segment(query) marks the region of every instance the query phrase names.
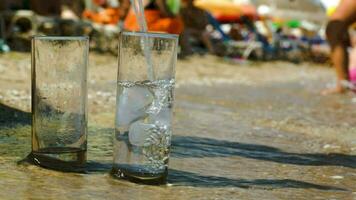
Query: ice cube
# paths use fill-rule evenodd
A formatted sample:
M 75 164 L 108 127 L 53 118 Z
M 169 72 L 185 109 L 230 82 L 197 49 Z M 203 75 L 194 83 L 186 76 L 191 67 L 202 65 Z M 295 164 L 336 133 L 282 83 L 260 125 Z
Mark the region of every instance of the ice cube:
M 150 123 L 157 124 L 161 126 L 171 127 L 171 122 L 172 118 L 171 111 L 169 108 L 165 107 L 163 108 L 161 108 L 160 112 L 156 114 L 151 114 L 149 115 L 149 119 Z
M 152 102 L 154 98 L 153 94 L 147 89 L 143 87 L 135 86 L 128 88 L 123 88 L 123 90 L 120 96 L 119 95 L 117 114 L 117 125 L 120 126 L 127 126 L 133 122 L 141 118 L 144 118 L 146 114 L 145 110 Z
M 138 121 L 132 124 L 131 125 L 129 131 L 129 141 L 132 145 L 139 146 L 139 147 L 144 146 L 144 145 L 146 141 L 150 136 L 150 133 L 152 133 L 148 130 L 151 130 L 155 128 L 155 125 L 153 124 L 148 124 L 141 122 L 143 121 Z

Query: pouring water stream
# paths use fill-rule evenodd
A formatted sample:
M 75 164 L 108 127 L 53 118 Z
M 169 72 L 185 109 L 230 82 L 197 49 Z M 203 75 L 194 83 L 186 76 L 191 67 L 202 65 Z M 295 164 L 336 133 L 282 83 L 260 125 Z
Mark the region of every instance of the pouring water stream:
M 144 37 L 141 41 L 141 47 L 143 48 L 145 59 L 146 57 L 147 65 L 147 69 L 148 79 L 152 81 L 155 81 L 154 72 L 152 60 L 150 49 L 149 39 L 148 36 L 144 36 Z M 147 33 L 147 24 L 144 13 L 144 9 L 142 1 L 143 0 L 130 0 L 133 7 L 133 9 L 137 18 L 138 23 L 140 27 L 140 31 L 144 33 Z

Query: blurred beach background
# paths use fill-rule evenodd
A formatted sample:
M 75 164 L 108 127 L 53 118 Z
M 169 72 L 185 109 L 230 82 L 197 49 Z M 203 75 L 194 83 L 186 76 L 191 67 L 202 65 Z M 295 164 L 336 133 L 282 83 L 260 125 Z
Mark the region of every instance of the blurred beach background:
M 335 74 L 329 58 L 330 48 L 326 40 L 325 29 L 328 19 L 338 5 L 338 1 L 298 0 L 225 0 L 167 1 L 167 13 L 157 15 L 148 8 L 148 29 L 152 31 L 179 34 L 181 42 L 176 69 L 176 82 L 173 137 L 168 180 L 168 185 L 159 187 L 138 185 L 122 181 L 113 180 L 108 174 L 112 161 L 112 136 L 114 129 L 116 98 L 118 38 L 121 30 L 139 31 L 132 14 L 129 1 L 95 0 L 0 0 L 0 185 L 5 192 L 0 193 L 0 199 L 207 199 L 356 199 L 356 95 L 351 91 L 345 94 L 324 96 L 319 94 L 322 89 L 334 86 Z M 87 35 L 90 39 L 88 91 L 89 109 L 89 174 L 71 174 L 43 169 L 28 165 L 17 165 L 18 161 L 24 158 L 31 150 L 31 38 L 35 35 L 68 36 Z

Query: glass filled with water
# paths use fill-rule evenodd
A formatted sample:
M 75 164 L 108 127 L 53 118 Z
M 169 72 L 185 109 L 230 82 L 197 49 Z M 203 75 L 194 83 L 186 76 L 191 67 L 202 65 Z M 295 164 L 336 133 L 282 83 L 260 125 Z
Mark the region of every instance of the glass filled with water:
M 88 37 L 53 37 L 39 36 L 32 39 L 32 150 L 30 157 L 35 164 L 48 168 L 66 171 L 84 171 L 86 159 L 87 143 L 87 76 L 88 54 Z
M 124 32 L 120 34 L 119 51 L 119 59 L 117 91 L 116 128 L 114 139 L 114 163 L 112 172 L 115 177 L 130 180 L 136 182 L 150 184 L 160 184 L 166 181 L 168 170 L 168 164 L 172 133 L 172 116 L 173 96 L 175 80 L 175 68 L 177 56 L 177 48 L 178 38 L 176 35 L 166 34 L 133 32 Z

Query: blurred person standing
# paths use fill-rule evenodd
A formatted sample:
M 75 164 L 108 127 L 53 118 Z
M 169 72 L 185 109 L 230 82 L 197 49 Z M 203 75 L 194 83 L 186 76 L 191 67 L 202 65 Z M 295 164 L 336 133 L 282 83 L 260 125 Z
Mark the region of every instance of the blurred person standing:
M 194 38 L 203 43 L 208 50 L 210 54 L 215 54 L 215 50 L 210 38 L 210 33 L 207 29 L 209 22 L 208 13 L 205 11 L 199 8 L 194 5 L 194 0 L 183 0 L 183 7 L 181 10 L 181 14 L 184 24 L 184 30 L 182 38 L 182 50 L 183 55 L 189 55 L 193 53 L 192 47 L 189 40 L 190 38 Z
M 325 89 L 322 93 L 323 95 L 346 92 L 348 88 L 347 87 L 350 77 L 348 71 L 348 55 L 347 48 L 350 44 L 350 39 L 348 33 L 348 27 L 356 21 L 356 0 L 341 0 L 341 1 L 335 11 L 330 17 L 329 22 L 326 29 L 326 33 L 331 49 L 331 60 L 334 66 L 336 72 L 337 78 L 337 82 L 335 87 L 330 89 Z
M 350 32 L 351 50 L 350 48 L 349 55 L 349 78 L 351 85 L 352 89 L 355 90 L 356 84 L 356 28 L 355 24 L 354 24 L 352 29 Z

